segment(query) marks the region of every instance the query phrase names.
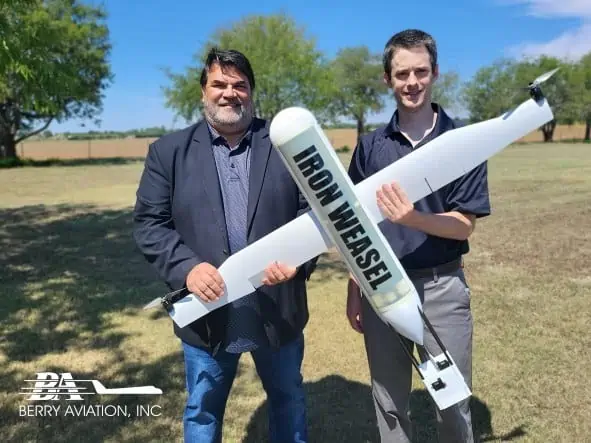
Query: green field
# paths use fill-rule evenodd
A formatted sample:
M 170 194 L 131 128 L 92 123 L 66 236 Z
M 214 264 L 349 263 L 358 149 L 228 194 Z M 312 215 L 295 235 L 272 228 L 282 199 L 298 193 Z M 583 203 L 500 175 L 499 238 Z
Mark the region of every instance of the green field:
M 140 311 L 140 306 L 166 290 L 136 250 L 131 237 L 131 209 L 142 164 L 10 169 L 0 171 L 0 407 L 0 442 L 157 442 L 182 441 L 181 417 L 185 398 L 182 357 L 168 317 L 161 313 Z M 514 145 L 489 161 L 489 179 L 493 216 L 479 221 L 466 262 L 475 320 L 474 370 L 474 420 L 477 433 L 487 441 L 548 442 L 591 442 L 591 365 L 589 328 L 591 324 L 591 145 L 566 144 Z M 306 330 L 307 345 L 303 370 L 308 393 L 310 434 L 312 442 L 378 442 L 362 337 L 350 329 L 345 317 L 346 270 L 338 257 L 329 253 L 323 257 L 310 285 L 311 320 Z M 131 412 L 138 405 L 159 405 L 157 417 L 62 416 L 31 417 L 20 414 L 29 401 L 20 393 L 37 372 L 70 372 L 75 379 L 97 379 L 110 388 L 151 384 L 163 389 L 162 396 L 87 396 L 83 402 L 52 401 L 64 411 L 70 403 L 126 405 Z M 266 442 L 266 402 L 250 357 L 245 355 L 227 407 L 224 442 Z M 412 408 L 419 442 L 433 441 L 434 417 L 420 383 L 416 380 Z

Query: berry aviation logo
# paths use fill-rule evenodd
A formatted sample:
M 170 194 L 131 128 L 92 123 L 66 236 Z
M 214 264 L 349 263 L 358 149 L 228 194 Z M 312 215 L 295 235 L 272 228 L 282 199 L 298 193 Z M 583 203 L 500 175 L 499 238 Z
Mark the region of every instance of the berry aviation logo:
M 38 372 L 35 379 L 23 380 L 30 385 L 22 387 L 20 394 L 24 395 L 27 401 L 49 402 L 62 400 L 71 401 L 83 401 L 85 396 L 102 395 L 132 396 L 143 395 L 157 395 L 162 394 L 162 390 L 152 385 L 143 386 L 112 388 L 105 387 L 101 381 L 94 379 L 74 379 L 71 373 Z M 63 415 L 92 416 L 106 415 L 111 416 L 120 415 L 131 416 L 126 405 L 110 405 L 99 404 L 95 405 L 82 405 L 78 407 L 68 405 Z M 36 404 L 20 405 L 20 416 L 45 416 L 58 415 L 62 405 Z M 154 412 L 155 408 L 160 410 L 160 406 L 156 405 L 143 406 L 139 405 L 136 408 L 136 415 L 161 415 Z
M 65 397 L 70 401 L 83 400 L 82 396 L 87 395 L 149 395 L 162 394 L 161 390 L 153 386 L 128 387 L 111 389 L 106 388 L 99 380 L 87 379 L 74 379 L 70 373 L 36 372 L 37 378 L 33 380 L 24 380 L 35 385 L 22 388 L 22 394 L 27 395 L 26 399 L 30 401 L 42 401 L 57 400 L 61 397 Z M 90 384 L 90 386 L 82 386 L 85 384 Z

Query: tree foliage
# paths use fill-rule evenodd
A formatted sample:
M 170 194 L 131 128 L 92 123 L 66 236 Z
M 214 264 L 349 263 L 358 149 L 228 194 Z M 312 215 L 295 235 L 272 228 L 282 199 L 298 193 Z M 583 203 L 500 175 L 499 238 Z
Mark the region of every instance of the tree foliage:
M 458 111 L 461 104 L 461 82 L 458 73 L 454 71 L 450 71 L 445 73 L 441 73 L 434 84 L 432 96 L 432 101 L 437 103 L 445 109 L 453 112 Z
M 166 71 L 172 85 L 164 88 L 167 105 L 188 122 L 201 116 L 202 107 L 201 98 L 202 94 L 199 78 L 207 52 L 213 47 L 238 50 L 245 54 L 252 66 L 256 82 L 256 88 L 253 97 L 256 112 L 258 116 L 269 119 L 282 109 L 289 106 L 304 106 L 315 112 L 319 119 L 326 117 L 329 100 L 330 75 L 321 52 L 316 49 L 315 41 L 306 37 L 304 31 L 297 26 L 293 20 L 283 14 L 266 16 L 248 16 L 227 28 L 218 29 L 194 56 L 195 65 L 188 68 L 185 73 L 177 74 Z
M 498 116 L 523 102 L 529 98 L 528 84 L 542 74 L 558 67 L 559 71 L 547 81 L 543 83 L 541 87 L 551 106 L 555 119 L 540 127 L 546 141 L 551 141 L 557 123 L 572 123 L 578 119 L 575 103 L 576 99 L 576 89 L 573 85 L 573 80 L 575 73 L 573 65 L 554 57 L 542 56 L 533 59 L 528 59 L 521 61 L 503 59 L 480 69 L 464 88 L 463 95 L 472 121 L 480 121 Z
M 13 18 L 18 14 L 24 12 L 26 7 L 34 2 L 32 0 L 4 0 L 0 5 L 0 67 L 9 68 L 15 71 L 21 75 L 27 75 L 26 67 L 16 59 L 17 55 L 23 48 L 17 37 L 16 29 L 18 28 L 18 22 Z M 0 87 L 2 87 L 2 82 L 0 82 Z
M 494 62 L 492 65 L 483 67 L 479 69 L 471 80 L 467 82 L 463 89 L 462 96 L 470 115 L 470 122 L 476 122 L 496 117 L 511 108 L 515 102 L 517 92 L 515 88 L 515 61 L 508 59 L 501 59 Z
M 573 107 L 578 118 L 576 119 L 585 122 L 585 128 L 584 141 L 591 141 L 591 52 L 582 57 L 580 61 L 573 67 L 570 85 L 573 89 L 574 102 Z
M 337 54 L 330 66 L 334 80 L 331 96 L 331 107 L 333 117 L 345 117 L 352 118 L 356 123 L 358 139 L 365 132 L 367 118 L 371 112 L 379 112 L 385 107 L 384 98 L 388 91 L 388 87 L 383 80 L 383 70 L 380 54 L 372 54 L 366 46 L 343 48 Z
M 110 50 L 108 27 L 103 23 L 107 15 L 103 8 L 85 5 L 76 0 L 13 0 L 10 5 L 3 4 L 0 16 L 0 103 L 0 157 L 16 157 L 16 144 L 25 139 L 46 129 L 52 121 L 61 121 L 75 117 L 87 119 L 94 118 L 102 109 L 102 92 L 112 79 L 108 57 Z
M 540 75 L 556 68 L 560 68 L 558 72 L 548 80 L 541 85 L 544 95 L 548 100 L 550 104 L 555 118 L 551 121 L 543 125 L 540 129 L 544 135 L 544 141 L 551 141 L 557 123 L 563 123 L 572 124 L 577 118 L 575 110 L 573 106 L 574 99 L 573 92 L 576 90 L 571 86 L 572 70 L 572 65 L 566 63 L 555 57 L 541 56 L 532 60 L 526 60 L 516 64 L 515 88 L 520 91 L 516 98 L 516 104 L 526 100 L 529 96 L 529 92 L 524 87 Z

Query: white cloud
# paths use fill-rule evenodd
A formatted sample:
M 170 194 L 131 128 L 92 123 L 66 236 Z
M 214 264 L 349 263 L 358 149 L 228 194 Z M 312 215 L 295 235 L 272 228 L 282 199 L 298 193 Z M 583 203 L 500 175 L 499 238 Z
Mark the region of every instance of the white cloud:
M 504 0 L 503 3 L 516 4 L 524 4 L 528 6 L 527 14 L 540 17 L 570 17 L 591 18 L 591 0 Z
M 591 0 L 499 0 L 501 3 L 527 5 L 527 15 L 543 18 L 579 18 L 583 22 L 580 27 L 568 30 L 553 39 L 543 42 L 528 41 L 511 47 L 507 51 L 509 55 L 519 58 L 524 57 L 535 57 L 541 55 L 554 56 L 565 60 L 576 61 L 583 55 L 591 51 Z
M 566 60 L 575 61 L 591 51 L 591 22 L 583 25 L 580 28 L 566 32 L 554 39 L 546 42 L 526 42 L 515 46 L 509 49 L 510 56 L 519 57 L 533 57 L 541 55 L 545 55 L 554 56 Z

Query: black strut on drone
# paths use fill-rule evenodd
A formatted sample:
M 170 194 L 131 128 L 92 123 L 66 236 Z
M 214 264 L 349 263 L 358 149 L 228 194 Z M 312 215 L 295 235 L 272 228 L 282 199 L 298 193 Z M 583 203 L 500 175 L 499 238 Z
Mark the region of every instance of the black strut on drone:
M 537 102 L 542 101 L 544 97 L 544 96 L 539 85 L 536 85 L 530 84 L 529 87 L 530 94 L 533 99 Z
M 418 374 L 423 381 L 424 377 L 419 367 L 419 363 L 415 357 L 412 352 L 412 344 L 405 340 L 400 334 L 396 334 L 400 340 L 401 346 L 407 356 L 410 360 L 413 366 Z M 431 384 L 434 390 L 437 391 L 446 387 L 446 385 L 441 378 L 437 378 L 437 380 Z M 438 366 L 439 370 L 449 366 L 448 361 L 444 361 L 442 362 L 433 362 Z M 417 348 L 419 348 L 426 352 L 426 350 L 423 346 L 417 345 Z
M 185 287 L 178 290 L 171 292 L 167 294 L 162 298 L 161 303 L 166 310 L 169 311 L 173 308 L 173 304 L 190 294 L 190 291 Z
M 437 365 L 440 370 L 452 365 L 452 360 L 446 348 L 435 331 L 433 327 L 430 322 L 421 309 L 418 309 L 421 316 L 428 329 L 435 339 L 442 352 L 446 355 L 446 361 L 437 362 Z
M 441 350 L 445 354 L 446 359 L 442 361 L 432 361 L 440 371 L 452 365 L 453 362 L 445 346 L 435 331 L 431 323 L 421 309 L 419 307 L 419 312 L 423 321 L 436 341 Z M 413 354 L 412 351 L 412 345 L 399 334 L 398 335 L 402 348 L 407 356 L 410 360 L 413 366 L 421 378 L 424 379 L 424 378 L 419 368 L 419 362 Z M 439 377 L 433 384 L 433 389 L 438 390 L 444 388 L 445 384 Z M 425 355 L 429 355 L 425 347 L 417 344 L 417 349 L 424 351 Z

